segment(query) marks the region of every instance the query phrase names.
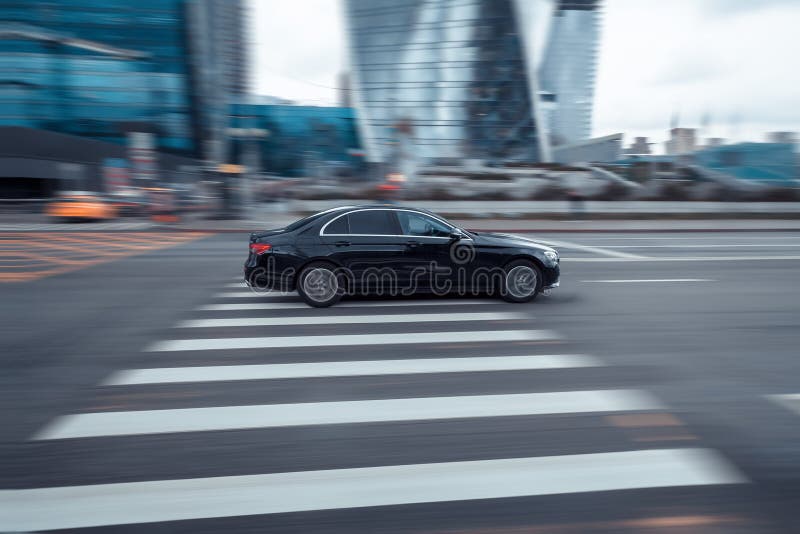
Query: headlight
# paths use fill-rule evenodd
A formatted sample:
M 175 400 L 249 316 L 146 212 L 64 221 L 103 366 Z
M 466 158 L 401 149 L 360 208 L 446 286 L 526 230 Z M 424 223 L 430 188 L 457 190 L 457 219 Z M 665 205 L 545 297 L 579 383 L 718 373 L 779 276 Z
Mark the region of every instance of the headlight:
M 547 261 L 548 266 L 554 266 L 558 263 L 559 259 L 558 252 L 549 250 L 544 252 L 544 255 Z

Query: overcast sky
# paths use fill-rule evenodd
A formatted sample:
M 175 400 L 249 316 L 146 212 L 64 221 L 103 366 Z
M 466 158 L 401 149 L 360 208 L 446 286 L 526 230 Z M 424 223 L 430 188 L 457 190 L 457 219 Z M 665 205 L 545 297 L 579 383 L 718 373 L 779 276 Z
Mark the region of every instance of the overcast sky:
M 649 136 L 652 141 L 665 141 L 672 116 L 678 114 L 680 126 L 699 127 L 707 113 L 711 124 L 700 133 L 704 137 L 723 137 L 735 140 L 762 140 L 764 132 L 779 130 L 800 131 L 800 0 L 604 0 L 594 120 L 594 135 L 625 132 L 627 144 L 635 135 Z M 252 0 L 251 35 L 254 65 L 253 88 L 256 93 L 273 95 L 320 105 L 335 105 L 337 74 L 347 68 L 340 0 Z

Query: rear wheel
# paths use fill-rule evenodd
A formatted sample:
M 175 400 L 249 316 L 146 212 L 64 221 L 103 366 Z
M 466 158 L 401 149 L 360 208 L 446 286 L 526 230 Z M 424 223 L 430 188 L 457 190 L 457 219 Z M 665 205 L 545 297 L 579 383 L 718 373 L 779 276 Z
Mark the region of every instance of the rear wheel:
M 505 273 L 501 295 L 503 299 L 509 302 L 520 303 L 529 302 L 535 299 L 542 287 L 542 277 L 540 269 L 532 262 L 527 260 L 516 260 L 508 264 L 505 268 Z
M 315 307 L 327 307 L 333 305 L 341 299 L 345 289 L 344 278 L 334 265 L 324 262 L 314 262 L 303 268 L 298 279 L 297 288 L 299 294 L 308 305 Z

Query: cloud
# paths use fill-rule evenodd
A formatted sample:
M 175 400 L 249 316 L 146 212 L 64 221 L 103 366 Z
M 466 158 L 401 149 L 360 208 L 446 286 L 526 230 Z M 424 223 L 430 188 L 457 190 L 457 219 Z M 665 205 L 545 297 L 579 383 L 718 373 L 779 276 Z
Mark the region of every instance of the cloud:
M 665 2 L 638 0 L 607 0 L 606 6 L 595 109 L 595 135 L 622 131 L 631 135 L 648 135 L 664 140 L 672 113 L 680 112 L 682 126 L 698 127 L 704 114 L 711 114 L 712 126 L 704 136 L 734 136 L 739 139 L 761 140 L 765 131 L 783 129 L 800 130 L 800 100 L 796 89 L 800 84 L 800 71 L 793 67 L 798 50 L 796 36 L 800 15 L 800 2 L 771 1 L 769 6 L 743 11 L 737 0 L 717 0 L 713 9 L 707 3 L 694 0 L 672 0 Z M 728 9 L 727 14 L 739 7 L 739 15 L 720 17 L 720 10 Z
M 594 135 L 622 132 L 631 135 L 649 135 L 658 141 L 666 138 L 671 116 L 679 110 L 683 126 L 699 126 L 703 115 L 711 114 L 713 127 L 703 134 L 757 140 L 770 130 L 800 130 L 800 69 L 795 68 L 798 52 L 797 35 L 800 24 L 800 0 L 605 0 L 595 103 Z M 251 38 L 255 41 L 254 85 L 256 92 L 330 105 L 336 102 L 336 75 L 346 67 L 344 28 L 339 0 L 252 0 Z
M 339 0 L 250 0 L 250 34 L 254 49 L 253 66 L 253 80 L 256 93 L 274 95 L 296 100 L 307 101 L 331 105 L 335 102 L 336 94 L 337 74 L 345 68 L 344 33 Z

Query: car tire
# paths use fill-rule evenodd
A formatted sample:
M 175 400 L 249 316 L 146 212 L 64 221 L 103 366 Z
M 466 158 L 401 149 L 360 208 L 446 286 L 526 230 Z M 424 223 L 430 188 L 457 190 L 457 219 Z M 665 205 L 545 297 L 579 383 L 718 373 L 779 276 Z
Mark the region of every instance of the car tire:
M 541 291 L 542 285 L 542 276 L 541 271 L 537 265 L 531 261 L 527 260 L 515 260 L 506 265 L 504 269 L 505 273 L 501 289 L 501 296 L 505 301 L 515 303 L 523 303 L 533 301 Z
M 339 301 L 345 292 L 345 278 L 335 265 L 325 262 L 313 262 L 303 268 L 297 282 L 297 290 L 303 300 L 310 306 L 320 308 L 331 306 Z

